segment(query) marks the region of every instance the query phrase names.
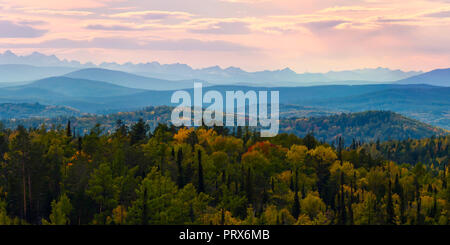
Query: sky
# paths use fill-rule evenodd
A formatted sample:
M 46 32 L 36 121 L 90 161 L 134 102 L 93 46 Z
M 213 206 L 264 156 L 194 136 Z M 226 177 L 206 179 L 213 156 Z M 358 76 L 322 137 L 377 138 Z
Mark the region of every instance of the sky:
M 0 51 L 11 50 L 16 53 L 25 55 L 35 51 L 81 62 L 136 62 L 184 63 L 196 68 L 218 65 L 225 68 L 231 66 L 240 67 L 248 71 L 281 69 L 288 67 L 298 72 L 321 72 L 363 68 L 387 67 L 394 69 L 427 71 L 432 69 L 450 67 L 450 0 L 228 0 L 80 0 L 72 1 L 50 0 L 0 0 Z

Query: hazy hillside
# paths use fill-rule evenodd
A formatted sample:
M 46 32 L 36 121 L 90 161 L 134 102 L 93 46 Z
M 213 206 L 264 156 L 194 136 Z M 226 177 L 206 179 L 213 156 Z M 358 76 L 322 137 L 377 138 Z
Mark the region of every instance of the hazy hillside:
M 438 87 L 426 85 L 404 85 L 380 84 L 378 85 L 361 85 L 355 86 L 337 85 L 289 88 L 285 87 L 268 88 L 264 87 L 232 86 L 216 86 L 203 88 L 205 94 L 208 90 L 219 90 L 223 95 L 227 91 L 265 90 L 269 91 L 276 90 L 280 92 L 280 103 L 286 105 L 313 107 L 315 113 L 309 113 L 304 110 L 297 110 L 293 108 L 288 109 L 281 108 L 283 116 L 315 116 L 325 112 L 356 112 L 368 110 L 388 110 L 397 112 L 409 117 L 450 130 L 450 92 L 448 87 Z M 37 81 L 27 85 L 5 88 L 0 88 L 0 103 L 36 103 L 69 106 L 82 112 L 97 113 L 137 110 L 142 107 L 163 105 L 176 106 L 169 101 L 174 91 L 158 91 L 142 90 L 124 87 L 104 82 L 68 78 L 64 77 L 56 77 Z M 192 94 L 193 89 L 185 89 Z
M 315 137 L 329 143 L 338 137 L 342 137 L 348 145 L 354 139 L 365 142 L 380 140 L 383 141 L 391 139 L 398 139 L 400 140 L 410 138 L 414 139 L 448 134 L 448 131 L 408 118 L 394 112 L 382 111 L 369 111 L 357 113 L 346 113 L 324 117 L 320 117 L 289 119 L 281 120 L 281 125 L 280 127 L 282 132 L 293 133 L 302 137 L 308 133 L 313 132 Z
M 60 116 L 81 116 L 82 114 L 78 110 L 71 108 L 63 106 L 58 106 L 44 105 L 37 103 L 32 104 L 26 103 L 15 104 L 11 103 L 4 103 L 0 105 L 0 119 L 20 119 L 34 117 L 46 117 L 48 118 Z
M 217 86 L 204 88 L 204 93 L 211 89 L 218 90 L 223 94 L 230 90 L 234 91 L 241 90 L 245 91 L 252 90 L 276 90 L 280 92 L 280 103 L 314 107 L 323 111 L 330 111 L 357 112 L 368 110 L 388 110 L 398 112 L 421 121 L 445 128 L 450 129 L 450 93 L 448 88 L 437 87 L 422 85 L 366 85 L 354 86 L 332 85 L 330 86 L 300 87 L 288 88 L 283 87 L 271 88 L 258 88 L 238 86 Z M 150 105 L 174 105 L 170 103 L 171 91 L 158 92 L 146 91 L 141 93 L 130 95 L 103 98 L 97 101 L 98 103 L 103 102 L 111 109 L 118 108 L 133 108 L 144 107 Z M 295 110 L 291 113 L 284 113 L 283 115 L 295 114 Z M 187 90 L 192 94 L 192 90 Z
M 13 91 L 19 89 L 44 89 L 52 92 L 61 94 L 65 96 L 76 97 L 96 97 L 115 96 L 128 95 L 144 91 L 142 90 L 124 87 L 105 82 L 82 79 L 77 79 L 65 77 L 52 77 L 36 81 L 32 83 L 20 86 L 4 88 L 4 90 Z
M 141 110 L 129 112 L 122 112 L 105 115 L 87 115 L 79 117 L 69 116 L 62 116 L 51 118 L 35 118 L 15 120 L 2 120 L 3 125 L 8 128 L 15 128 L 19 125 L 22 125 L 26 127 L 38 127 L 44 123 L 48 126 L 55 125 L 66 125 L 68 120 L 70 120 L 72 126 L 76 128 L 75 132 L 80 133 L 87 132 L 98 123 L 101 125 L 104 130 L 109 131 L 114 130 L 116 122 L 119 119 L 123 120 L 125 124 L 131 125 L 129 124 L 136 122 L 141 118 L 142 118 L 149 124 L 152 129 L 156 127 L 160 123 L 168 123 L 170 119 L 172 108 L 167 106 L 162 106 L 158 107 L 148 107 Z
M 446 87 L 436 87 L 424 85 L 413 85 L 404 87 L 387 87 L 383 90 L 364 93 L 357 95 L 338 98 L 324 99 L 320 99 L 303 102 L 303 104 L 327 108 L 333 110 L 354 112 L 368 110 L 388 110 L 397 112 L 407 116 L 427 123 L 445 128 L 450 130 L 450 88 Z
M 75 68 L 65 67 L 40 67 L 28 65 L 16 64 L 5 64 L 0 66 L 0 83 L 9 83 L 18 82 L 31 81 L 41 79 L 48 77 L 59 76 L 75 70 Z
M 345 71 L 332 71 L 325 73 L 325 76 L 334 81 L 343 81 L 347 80 L 364 81 L 376 81 L 380 82 L 384 81 L 389 82 L 395 81 L 417 75 L 423 73 L 419 71 L 412 71 L 406 72 L 399 70 L 393 70 L 386 68 L 379 67 L 374 69 L 361 69 Z
M 415 76 L 401 80 L 400 80 L 396 83 L 403 84 L 426 84 L 438 86 L 443 86 L 450 87 L 450 68 L 446 68 L 448 69 L 438 69 Z
M 85 69 L 79 70 L 66 74 L 65 77 L 84 79 L 100 81 L 111 83 L 122 86 L 126 87 L 142 89 L 155 90 L 171 90 L 189 88 L 193 88 L 193 81 L 172 81 L 141 76 L 125 72 L 105 69 L 95 68 L 89 68 Z
M 448 131 L 405 117 L 393 112 L 373 111 L 343 114 L 327 116 L 304 118 L 296 118 L 282 119 L 280 123 L 280 132 L 294 133 L 299 136 L 303 136 L 310 132 L 314 132 L 315 136 L 319 139 L 329 142 L 340 136 L 344 137 L 348 144 L 354 138 L 366 142 L 379 140 L 414 138 L 418 138 L 429 137 L 433 135 L 443 135 L 448 133 Z M 158 123 L 168 123 L 171 115 L 172 107 L 162 106 L 158 107 L 148 107 L 142 110 L 127 112 L 122 112 L 105 115 L 92 115 L 80 117 L 61 117 L 46 119 L 3 120 L 3 124 L 7 127 L 14 128 L 21 124 L 27 127 L 37 127 L 43 123 L 48 125 L 57 124 L 65 125 L 69 119 L 74 127 L 81 132 L 88 132 L 96 123 L 100 123 L 105 130 L 110 131 L 114 129 L 116 121 L 120 119 L 127 125 L 134 123 L 141 118 L 148 123 L 152 128 L 156 127 Z

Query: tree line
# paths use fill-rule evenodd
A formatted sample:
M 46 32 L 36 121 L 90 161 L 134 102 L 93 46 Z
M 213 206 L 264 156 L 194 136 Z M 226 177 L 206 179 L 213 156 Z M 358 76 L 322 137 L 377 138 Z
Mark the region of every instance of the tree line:
M 449 158 L 448 149 L 449 136 L 435 137 L 419 140 L 392 141 L 363 144 L 354 140 L 348 147 L 341 136 L 331 143 L 320 142 L 310 133 L 301 138 L 291 134 L 281 134 L 272 138 L 261 138 L 257 132 L 245 127 L 228 128 L 215 126 L 194 128 L 177 127 L 160 124 L 152 131 L 143 119 L 129 126 L 118 119 L 113 131 L 105 132 L 99 123 L 84 135 L 76 135 L 69 121 L 65 127 L 48 128 L 44 125 L 38 128 L 0 129 L 0 224 L 41 224 L 45 225 L 80 224 L 206 224 L 219 225 L 234 224 L 341 225 L 408 224 L 449 224 L 450 196 L 448 169 Z

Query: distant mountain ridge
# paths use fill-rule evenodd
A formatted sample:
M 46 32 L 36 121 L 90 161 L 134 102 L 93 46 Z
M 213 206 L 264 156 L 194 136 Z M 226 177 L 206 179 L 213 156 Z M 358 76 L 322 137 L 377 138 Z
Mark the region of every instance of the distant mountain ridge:
M 35 80 L 47 78 L 48 77 L 61 76 L 70 72 L 77 70 L 77 68 L 69 67 L 57 67 L 59 66 L 51 67 L 52 66 L 41 67 L 23 64 L 0 64 L 0 84 L 6 83 L 23 82 L 30 82 Z
M 91 67 L 95 66 L 94 64 L 89 62 L 84 64 L 78 61 L 69 61 L 65 59 L 60 59 L 54 55 L 47 55 L 37 52 L 31 53 L 33 54 L 20 56 L 15 54 L 12 51 L 8 50 L 3 53 L 4 54 L 0 53 L 0 64 L 20 64 L 38 66 L 62 66 L 79 68 L 86 67 Z
M 67 96 L 76 97 L 101 97 L 116 96 L 129 95 L 144 91 L 144 90 L 137 89 L 125 87 L 113 84 L 107 82 L 84 79 L 71 78 L 67 77 L 50 77 L 32 82 L 32 83 L 16 87 L 10 87 L 5 89 L 11 90 L 23 88 L 33 88 L 44 89 Z
M 189 88 L 193 88 L 194 80 L 186 81 L 173 81 L 148 77 L 141 76 L 130 73 L 119 71 L 100 68 L 87 68 L 68 73 L 63 76 L 78 79 L 86 79 L 106 82 L 121 86 L 132 88 L 154 90 L 172 90 Z M 203 86 L 206 86 L 210 85 L 206 82 L 203 82 Z
M 450 68 L 446 68 L 448 69 L 437 69 L 418 75 L 397 81 L 397 83 L 402 84 L 427 84 L 431 85 L 440 86 L 450 87 Z
M 288 86 L 315 85 L 335 83 L 342 84 L 359 84 L 389 82 L 395 81 L 419 74 L 422 72 L 405 72 L 398 70 L 391 70 L 386 68 L 364 69 L 345 71 L 331 71 L 327 73 L 297 73 L 288 68 L 276 70 L 268 70 L 253 72 L 248 72 L 236 67 L 222 68 L 218 66 L 213 66 L 199 69 L 195 69 L 185 64 L 176 63 L 174 64 L 161 64 L 157 62 L 138 63 L 136 64 L 129 62 L 123 64 L 119 64 L 114 62 L 104 62 L 98 65 L 91 63 L 87 63 L 83 64 L 77 61 L 60 60 L 54 55 L 46 55 L 36 52 L 29 55 L 19 56 L 10 51 L 0 54 L 0 64 L 17 64 L 39 66 L 60 66 L 80 69 L 89 68 L 101 68 L 131 73 L 142 76 L 165 80 L 191 80 L 196 79 L 218 84 L 245 84 L 259 86 Z
M 356 86 L 338 85 L 303 87 L 277 87 L 273 88 L 241 86 L 213 86 L 203 88 L 203 93 L 212 90 L 217 90 L 223 94 L 227 91 L 276 90 L 280 92 L 280 104 L 314 107 L 314 112 L 358 112 L 368 110 L 385 110 L 394 111 L 401 114 L 430 124 L 450 129 L 450 87 L 438 87 L 426 85 L 377 84 L 379 85 L 360 85 Z M 35 103 L 68 106 L 86 113 L 106 113 L 135 110 L 148 106 L 175 105 L 170 102 L 174 90 L 162 91 L 135 89 L 116 85 L 111 83 L 81 79 L 62 77 L 54 77 L 19 86 L 0 88 L 0 103 Z M 305 115 L 307 110 L 290 107 L 289 111 L 281 108 L 284 116 Z M 193 89 L 182 89 L 192 94 Z

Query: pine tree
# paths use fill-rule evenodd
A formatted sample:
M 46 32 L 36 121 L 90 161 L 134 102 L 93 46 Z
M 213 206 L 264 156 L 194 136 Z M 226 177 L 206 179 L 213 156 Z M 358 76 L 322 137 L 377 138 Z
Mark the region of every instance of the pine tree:
M 386 208 L 387 216 L 387 224 L 395 224 L 395 220 L 394 215 L 395 217 L 393 203 L 392 198 L 392 194 L 391 181 L 389 177 L 388 190 L 388 192 Z
M 275 189 L 274 179 L 275 178 L 271 177 L 271 189 L 273 193 Z
M 344 175 L 343 171 L 341 171 L 340 180 L 340 207 L 339 224 L 341 225 L 345 225 L 347 222 L 347 218 L 345 201 L 344 190 Z
M 128 132 L 128 128 L 127 127 L 121 119 L 118 119 L 116 122 L 116 129 L 115 127 L 116 133 L 117 133 L 121 135 L 122 136 L 126 136 Z
M 442 186 L 444 190 L 445 189 L 447 188 L 447 175 L 446 177 L 447 164 L 444 165 L 443 174 L 443 182 Z
M 66 136 L 70 138 L 72 137 L 71 124 L 71 123 L 69 119 L 67 124 L 66 131 Z
M 202 163 L 201 150 L 198 150 L 198 192 L 205 192 L 204 185 L 203 170 Z
M 416 176 L 414 179 L 414 183 L 416 188 L 415 196 L 416 194 L 416 205 L 417 203 L 416 212 L 416 225 L 418 225 L 422 224 L 421 206 L 421 202 L 420 189 L 419 191 L 420 187 Z
M 399 180 L 399 176 L 400 175 L 396 174 L 394 186 L 394 193 L 399 194 L 397 195 L 401 196 L 403 191 L 402 190 L 401 184 L 400 184 Z
M 220 223 L 221 225 L 225 225 L 225 211 L 223 207 L 221 210 L 221 216 Z
M 350 225 L 353 225 L 354 223 L 354 218 L 353 207 L 352 207 L 354 200 L 354 190 L 356 190 L 356 172 L 354 172 L 354 180 L 352 181 L 350 181 L 350 196 L 348 208 L 349 212 L 349 221 Z
M 148 191 L 146 186 L 144 186 L 143 199 L 142 213 L 141 220 L 141 224 L 143 225 L 147 225 L 148 223 L 148 210 L 147 201 Z
M 252 181 L 251 172 L 251 168 L 248 168 L 247 176 L 246 187 L 246 192 L 248 201 L 251 205 L 253 202 L 253 190 Z
M 434 188 L 433 191 L 433 206 L 430 213 L 430 217 L 434 219 L 435 217 L 436 219 L 437 211 L 437 196 L 436 198 L 437 192 L 436 188 Z
M 294 185 L 293 174 L 292 170 L 291 170 L 290 185 L 289 187 L 291 191 L 294 191 L 295 187 Z
M 237 128 L 236 137 L 240 139 L 242 138 L 243 134 L 242 130 L 242 126 L 238 126 Z
M 338 149 L 337 147 L 338 158 L 340 162 L 341 167 L 343 165 L 342 152 L 344 147 L 344 143 L 341 137 L 339 137 L 338 142 Z
M 150 129 L 149 125 L 144 122 L 142 118 L 140 118 L 137 123 L 136 123 L 131 127 L 130 134 L 131 140 L 130 142 L 132 145 L 137 143 L 143 140 L 145 140 Z
M 298 219 L 300 212 L 300 205 L 298 193 L 298 169 L 296 169 L 295 174 L 294 192 L 294 202 L 292 210 L 292 214 L 296 220 L 297 219 Z
M 174 147 L 172 147 L 171 152 L 172 160 L 175 160 L 175 152 Z
M 181 147 L 178 151 L 177 159 L 178 175 L 177 182 L 178 186 L 180 189 L 184 187 L 184 180 L 182 164 L 183 158 L 183 154 L 182 149 Z
M 78 147 L 77 148 L 80 153 L 82 149 L 82 137 L 78 137 Z

